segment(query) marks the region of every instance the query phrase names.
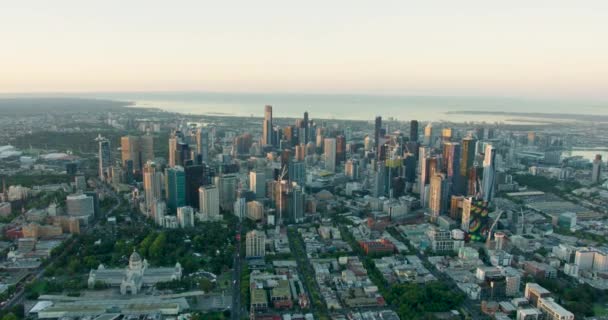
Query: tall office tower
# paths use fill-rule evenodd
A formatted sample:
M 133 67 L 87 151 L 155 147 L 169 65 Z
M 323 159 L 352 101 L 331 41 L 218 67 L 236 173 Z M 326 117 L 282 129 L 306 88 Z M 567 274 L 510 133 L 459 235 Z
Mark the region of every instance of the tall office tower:
M 370 137 L 368 136 L 367 135 L 364 139 L 364 149 L 367 153 L 368 152 L 372 151 L 372 141 Z
M 239 218 L 239 220 L 241 220 L 246 217 L 247 211 L 247 203 L 246 198 L 242 197 L 239 197 L 234 203 L 234 207 L 233 211 L 235 216 Z
M 416 120 L 411 120 L 410 125 L 410 131 L 409 140 L 412 142 L 417 142 L 418 140 L 418 121 Z
M 265 257 L 265 247 L 266 237 L 263 230 L 251 230 L 246 235 L 246 257 Z
M 190 206 L 194 208 L 199 208 L 199 187 L 206 185 L 211 184 L 211 173 L 209 167 L 203 164 L 199 165 L 191 165 L 184 167 L 186 192 L 185 197 L 186 205 Z
M 154 139 L 152 135 L 147 134 L 139 137 L 141 149 L 141 155 L 140 155 L 142 163 L 146 163 L 148 161 L 153 161 L 154 159 L 154 142 L 153 144 Z
M 122 136 L 121 139 L 121 156 L 122 164 L 125 165 L 129 160 L 132 161 L 133 166 L 132 170 L 135 172 L 141 172 L 142 166 L 148 161 L 142 161 L 141 152 L 140 140 L 138 136 Z
M 463 194 L 464 190 L 460 173 L 461 148 L 460 143 L 454 142 L 445 142 L 443 146 L 443 160 L 444 164 L 443 166 L 446 173 L 447 182 L 449 186 L 448 197 L 449 197 L 453 194 Z
M 429 197 L 429 206 L 431 217 L 433 221 L 437 221 L 437 219 L 446 208 L 447 204 L 446 180 L 444 174 L 437 174 L 430 178 Z
M 290 217 L 289 218 L 292 223 L 300 223 L 304 221 L 304 215 L 305 195 L 303 189 L 300 185 L 292 185 L 289 206 Z
M 346 161 L 346 138 L 342 135 L 340 135 L 336 137 L 336 160 L 337 164 Z
M 309 117 L 308 112 L 304 112 L 303 122 L 304 132 L 304 139 L 300 138 L 300 143 L 301 143 L 305 144 L 309 142 L 309 135 L 310 137 L 309 128 Z
M 304 144 L 300 144 L 295 146 L 295 160 L 298 161 L 304 161 L 306 156 L 306 145 Z
M 336 166 L 336 139 L 334 138 L 328 138 L 324 139 L 324 149 L 325 165 L 325 169 L 331 172 L 335 172 Z
M 199 188 L 199 210 L 202 215 L 212 220 L 215 220 L 220 217 L 220 193 L 217 187 L 212 185 L 207 185 Z
M 462 212 L 461 225 L 461 229 L 466 232 L 469 232 L 469 228 L 471 219 L 471 213 L 473 197 L 468 197 L 463 199 L 462 204 Z
M 495 176 L 496 172 L 495 163 L 496 152 L 495 148 L 491 145 L 487 143 L 485 150 L 483 165 L 483 181 L 482 194 L 484 202 L 490 202 L 493 198 L 494 194 Z
M 250 150 L 253 143 L 253 138 L 251 134 L 247 133 L 245 133 L 234 138 L 233 147 L 233 151 L 235 151 L 235 156 L 244 155 L 248 155 L 250 154 Z
M 349 178 L 353 180 L 358 180 L 360 177 L 360 173 L 359 166 L 358 162 L 352 159 L 350 159 L 346 161 L 345 166 L 345 175 Z
M 528 139 L 527 137 L 528 145 L 531 146 L 532 146 L 536 144 L 536 133 L 534 131 L 530 131 L 528 134 Z
M 257 199 L 260 199 L 266 197 L 266 174 L 262 171 L 251 171 L 249 174 L 249 187 L 251 191 L 255 193 Z
M 187 162 L 191 157 L 191 153 L 190 148 L 188 144 L 182 141 L 178 141 L 177 144 L 177 149 L 175 153 L 175 165 L 185 166 Z
M 375 173 L 374 182 L 374 188 L 373 193 L 374 197 L 381 197 L 386 195 L 388 189 L 386 187 L 387 173 L 386 166 L 384 161 L 379 161 L 377 164 L 377 168 Z
M 184 206 L 177 208 L 177 219 L 179 224 L 181 228 L 189 228 L 194 226 L 194 210 L 192 207 L 188 206 Z
M 262 144 L 265 145 L 272 145 L 273 139 L 272 140 L 273 130 L 272 108 L 272 106 L 266 104 L 265 109 L 263 124 L 263 131 Z
M 472 136 L 468 136 L 463 139 L 461 144 L 460 165 L 460 184 L 458 188 L 463 194 L 470 195 L 468 191 L 468 182 L 470 178 L 470 174 L 474 164 L 475 156 L 475 149 L 476 141 Z
M 316 145 L 321 151 L 324 146 L 323 147 L 324 138 L 325 140 L 324 133 L 324 128 L 320 127 L 316 129 Z
M 306 182 L 306 167 L 305 162 L 301 161 L 297 161 L 291 160 L 288 165 L 288 171 L 289 181 L 297 183 L 300 186 L 304 187 Z
M 427 146 L 430 146 L 433 142 L 433 128 L 432 123 L 429 122 L 425 127 L 424 130 L 424 137 L 423 144 Z
M 288 142 L 281 147 L 283 148 L 288 148 L 292 146 L 296 143 L 296 127 L 291 125 L 284 127 L 282 134 L 283 132 L 283 138 L 285 139 L 280 139 L 285 141 Z
M 415 154 L 411 153 L 406 153 L 405 152 L 403 161 L 405 168 L 404 172 L 405 171 L 404 175 L 406 183 L 414 183 L 416 179 L 417 161 L 416 160 Z
M 178 137 L 174 136 L 173 136 L 169 138 L 169 167 L 173 167 L 177 165 L 177 161 L 176 157 L 178 148 Z
M 166 191 L 167 207 L 170 212 L 176 212 L 177 208 L 182 207 L 186 205 L 186 193 L 185 172 L 183 167 L 179 166 L 174 167 L 165 169 L 166 187 Z
M 204 162 L 208 162 L 209 160 L 209 133 L 205 128 L 201 127 L 197 129 L 196 138 L 196 151 L 199 156 L 200 156 L 202 161 Z
M 223 210 L 228 211 L 232 211 L 234 202 L 236 199 L 237 183 L 238 183 L 236 175 L 232 174 L 223 174 L 215 178 L 215 184 L 219 191 L 219 196 L 220 206 Z
M 445 142 L 451 141 L 452 137 L 453 137 L 453 133 L 452 128 L 447 127 L 442 129 L 442 141 Z
M 379 151 L 380 141 L 381 132 L 382 126 L 382 118 L 381 116 L 377 116 L 375 119 L 374 141 L 374 148 L 377 153 Z
M 143 175 L 144 191 L 146 207 L 149 212 L 155 204 L 157 200 L 162 200 L 162 173 L 157 171 L 157 165 L 153 162 L 150 161 L 145 164 L 143 171 Z
M 591 182 L 594 183 L 600 183 L 601 181 L 602 161 L 602 157 L 600 154 L 596 154 L 594 161 L 593 159 L 592 167 Z
M 110 144 L 109 140 L 105 138 L 100 135 L 95 139 L 98 143 L 98 173 L 100 180 L 105 181 L 105 179 L 109 177 L 108 171 L 111 166 L 111 153 Z
M 428 165 L 430 154 L 430 148 L 421 146 L 419 149 L 419 161 L 418 161 L 420 169 L 419 172 L 419 178 L 418 180 L 419 184 L 419 188 L 420 202 L 422 206 L 425 206 L 427 202 L 427 198 L 425 194 L 425 189 L 428 182 L 429 173 L 428 170 Z

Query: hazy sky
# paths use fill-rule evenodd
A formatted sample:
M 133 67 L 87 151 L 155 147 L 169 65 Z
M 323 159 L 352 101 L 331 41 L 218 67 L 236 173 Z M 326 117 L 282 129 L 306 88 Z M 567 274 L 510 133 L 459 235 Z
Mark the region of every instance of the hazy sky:
M 245 1 L 35 0 L 0 0 L 0 92 L 178 90 L 260 92 L 320 92 L 445 95 L 487 95 L 608 99 L 608 0 L 494 0 L 302 1 Z

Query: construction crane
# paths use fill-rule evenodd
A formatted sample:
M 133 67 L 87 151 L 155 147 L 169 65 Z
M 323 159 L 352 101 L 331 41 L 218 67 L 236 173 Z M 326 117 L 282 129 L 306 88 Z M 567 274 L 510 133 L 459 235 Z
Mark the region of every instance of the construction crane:
M 501 217 L 504 212 L 505 211 L 500 210 L 496 210 L 498 211 L 498 214 L 494 221 L 489 230 L 488 235 L 486 242 L 486 248 L 489 248 L 492 238 L 494 229 L 496 226 Z

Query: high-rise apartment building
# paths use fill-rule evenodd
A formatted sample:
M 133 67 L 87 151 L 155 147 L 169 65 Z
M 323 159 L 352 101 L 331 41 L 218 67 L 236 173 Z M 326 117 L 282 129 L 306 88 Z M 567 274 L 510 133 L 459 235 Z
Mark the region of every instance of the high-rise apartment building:
M 100 135 L 95 139 L 98 143 L 98 173 L 100 180 L 105 181 L 109 176 L 109 169 L 112 165 L 110 144 L 109 140 L 105 138 Z
M 592 165 L 591 183 L 600 183 L 601 181 L 602 161 L 602 156 L 599 154 L 597 154 L 594 159 Z
M 273 141 L 272 137 L 273 133 L 273 121 L 272 106 L 266 104 L 265 109 L 263 124 L 263 131 L 262 144 L 265 145 L 273 145 Z
M 202 215 L 214 220 L 220 217 L 220 195 L 219 191 L 217 187 L 212 185 L 207 185 L 199 188 L 199 202 L 200 206 L 199 210 Z
M 419 125 L 417 120 L 411 120 L 410 125 L 410 129 L 409 140 L 412 142 L 417 142 L 418 140 L 418 125 Z
M 148 161 L 144 167 L 143 174 L 144 192 L 146 207 L 149 213 L 156 202 L 156 201 L 162 199 L 162 190 L 163 178 L 162 173 L 157 171 L 157 167 L 154 162 Z
M 334 138 L 326 138 L 324 141 L 324 149 L 325 165 L 325 169 L 331 172 L 335 172 L 336 168 L 336 139 Z
M 265 257 L 265 247 L 266 237 L 263 231 L 257 230 L 251 230 L 246 235 L 246 257 Z
M 132 161 L 133 168 L 131 169 L 135 172 L 141 172 L 143 165 L 149 161 L 154 161 L 153 136 L 149 135 L 145 135 L 143 136 L 125 136 L 121 137 L 121 155 L 122 165 L 125 166 L 128 161 Z
M 251 171 L 249 174 L 249 185 L 250 191 L 254 192 L 255 194 L 257 199 L 263 198 L 266 197 L 266 176 L 264 172 L 262 171 Z
M 495 162 L 496 152 L 495 148 L 491 145 L 487 143 L 485 150 L 483 165 L 483 179 L 482 194 L 484 202 L 489 202 L 493 199 L 494 195 L 495 177 L 496 173 Z

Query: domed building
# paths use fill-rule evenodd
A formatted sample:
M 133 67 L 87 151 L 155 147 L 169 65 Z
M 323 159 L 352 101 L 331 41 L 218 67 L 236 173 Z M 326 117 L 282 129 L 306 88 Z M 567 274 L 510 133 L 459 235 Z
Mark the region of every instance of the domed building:
M 169 267 L 149 268 L 147 260 L 142 258 L 135 250 L 130 256 L 128 266 L 124 269 L 106 269 L 101 263 L 97 269 L 90 270 L 88 281 L 88 288 L 93 289 L 96 283 L 100 283 L 108 285 L 112 287 L 119 287 L 122 295 L 130 294 L 134 295 L 140 293 L 143 287 L 150 287 L 159 282 L 164 282 L 176 280 L 180 280 L 182 276 L 182 268 L 178 261 L 174 268 Z

